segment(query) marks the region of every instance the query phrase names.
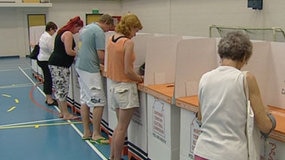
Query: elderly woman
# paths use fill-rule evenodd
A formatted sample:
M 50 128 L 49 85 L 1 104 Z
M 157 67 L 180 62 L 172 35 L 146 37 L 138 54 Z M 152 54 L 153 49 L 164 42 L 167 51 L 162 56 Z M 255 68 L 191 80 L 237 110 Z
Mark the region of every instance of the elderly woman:
M 269 134 L 271 130 L 273 130 L 275 126 L 272 119 L 270 118 L 267 107 L 262 102 L 262 101 L 259 89 L 255 76 L 248 71 L 245 77 L 240 69 L 248 62 L 252 54 L 252 44 L 247 36 L 241 32 L 230 32 L 220 40 L 218 47 L 218 51 L 221 61 L 221 65 L 215 69 L 204 74 L 200 79 L 198 95 L 199 99 L 199 107 L 198 118 L 202 123 L 201 129 L 202 131 L 198 139 L 194 150 L 195 160 L 228 160 L 232 159 L 241 160 L 247 160 L 248 156 L 247 139 L 245 131 L 246 129 L 247 103 L 247 99 L 245 95 L 244 80 L 245 78 L 248 85 L 249 91 L 249 97 L 255 116 L 255 123 L 262 133 Z

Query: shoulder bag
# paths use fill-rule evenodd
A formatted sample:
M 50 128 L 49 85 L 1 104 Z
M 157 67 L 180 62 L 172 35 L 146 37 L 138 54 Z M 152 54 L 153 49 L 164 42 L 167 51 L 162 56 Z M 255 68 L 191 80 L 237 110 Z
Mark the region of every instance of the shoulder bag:
M 36 44 L 34 47 L 34 48 L 31 53 L 30 52 L 29 58 L 33 59 L 37 59 L 37 57 L 39 53 L 40 49 L 39 44 Z
M 254 123 L 254 113 L 251 106 L 249 98 L 249 91 L 246 78 L 246 72 L 247 71 L 243 72 L 244 76 L 244 84 L 245 92 L 247 100 L 247 115 L 246 128 L 246 132 L 248 148 L 248 160 L 260 160 L 262 146 L 262 142 L 263 140 L 260 131 Z

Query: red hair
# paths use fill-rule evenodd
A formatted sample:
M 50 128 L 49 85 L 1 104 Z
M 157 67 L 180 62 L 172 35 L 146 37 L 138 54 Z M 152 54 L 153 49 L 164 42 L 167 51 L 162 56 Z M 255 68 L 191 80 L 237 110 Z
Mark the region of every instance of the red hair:
M 79 18 L 81 17 L 77 16 L 69 20 L 67 24 L 58 30 L 58 34 L 60 34 L 66 31 L 70 31 L 75 27 L 83 27 L 83 21 Z

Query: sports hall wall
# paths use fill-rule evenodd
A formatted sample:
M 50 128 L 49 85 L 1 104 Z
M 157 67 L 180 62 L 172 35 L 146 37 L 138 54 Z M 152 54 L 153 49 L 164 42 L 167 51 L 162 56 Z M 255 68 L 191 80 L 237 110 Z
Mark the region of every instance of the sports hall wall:
M 247 7 L 247 0 L 79 0 L 51 0 L 52 7 L 44 8 L 0 7 L 0 49 L 0 56 L 10 56 L 17 55 L 24 56 L 29 53 L 28 31 L 27 24 L 27 14 L 46 14 L 47 21 L 51 20 L 57 23 L 60 28 L 64 24 L 71 18 L 77 15 L 81 16 L 85 20 L 85 13 L 91 13 L 92 9 L 98 9 L 103 13 L 109 13 L 113 15 L 120 15 L 129 12 L 137 14 L 141 20 L 144 26 L 142 32 L 149 33 L 160 33 L 184 35 L 197 36 L 209 36 L 209 26 L 213 24 L 227 26 L 256 27 L 260 28 L 271 27 L 279 27 L 284 28 L 285 21 L 284 12 L 285 0 L 263 0 L 263 10 L 254 10 Z

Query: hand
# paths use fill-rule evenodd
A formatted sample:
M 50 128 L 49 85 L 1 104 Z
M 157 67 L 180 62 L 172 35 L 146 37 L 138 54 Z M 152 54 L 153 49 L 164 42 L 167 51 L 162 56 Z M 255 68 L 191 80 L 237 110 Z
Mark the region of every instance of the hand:
M 141 79 L 142 79 L 141 82 L 142 84 L 144 81 L 144 76 L 142 74 Z
M 140 79 L 138 83 L 143 83 L 144 81 L 144 76 L 140 76 L 139 75 Z

